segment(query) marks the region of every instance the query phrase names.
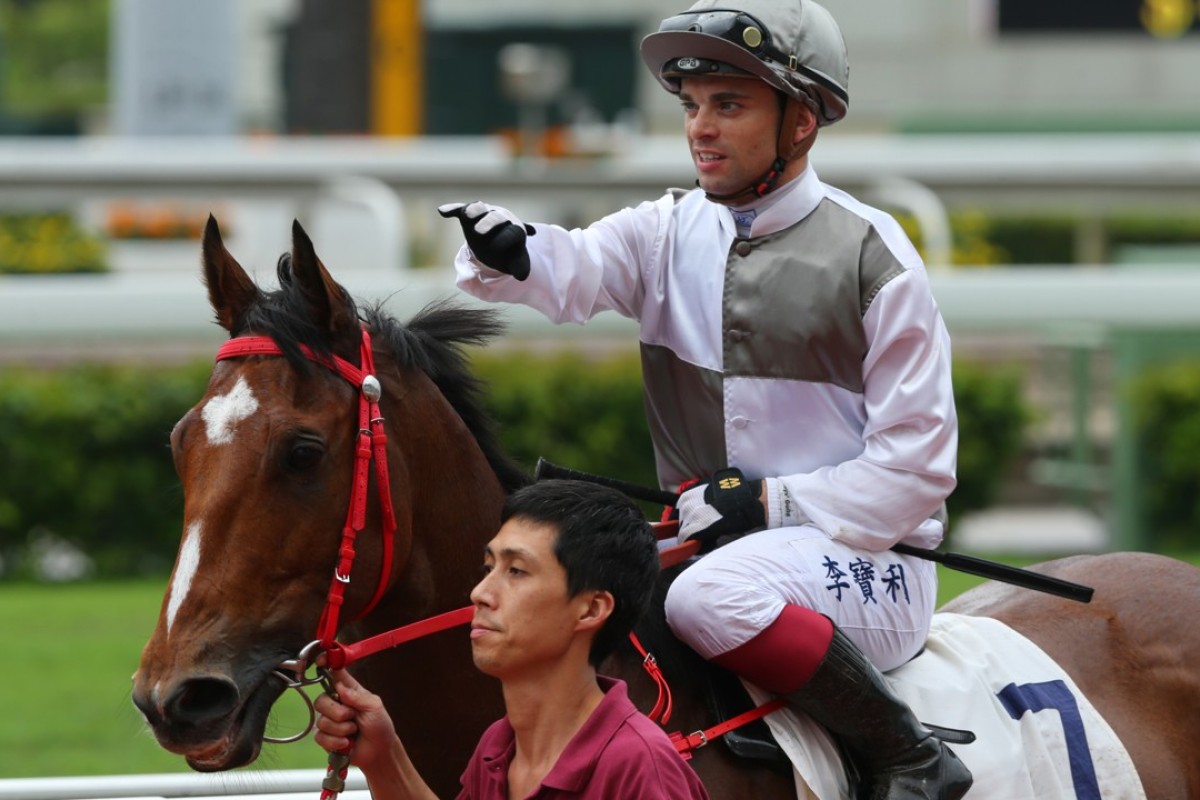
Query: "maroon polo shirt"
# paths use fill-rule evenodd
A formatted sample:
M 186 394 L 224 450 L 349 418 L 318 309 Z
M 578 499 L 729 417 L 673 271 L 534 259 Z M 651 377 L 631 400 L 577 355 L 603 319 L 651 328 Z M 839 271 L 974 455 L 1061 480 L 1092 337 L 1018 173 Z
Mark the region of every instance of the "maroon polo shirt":
M 708 795 L 696 774 L 679 755 L 665 733 L 638 710 L 628 698 L 626 684 L 619 680 L 598 676 L 604 698 L 566 747 L 551 770 L 527 800 L 558 800 L 565 797 L 574 800 L 708 800 Z M 507 800 L 507 772 L 515 751 L 515 733 L 506 717 L 495 723 L 485 732 L 461 778 L 462 788 L 457 800 Z

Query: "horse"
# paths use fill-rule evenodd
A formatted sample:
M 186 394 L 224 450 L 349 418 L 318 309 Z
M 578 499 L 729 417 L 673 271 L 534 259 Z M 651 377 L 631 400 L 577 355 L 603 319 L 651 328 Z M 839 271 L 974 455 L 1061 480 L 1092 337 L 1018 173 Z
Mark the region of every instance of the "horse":
M 357 389 L 302 354 L 301 344 L 319 356 L 358 360 L 363 321 L 374 336 L 382 404 L 391 428 L 386 453 L 397 525 L 390 574 L 371 575 L 382 564 L 381 510 L 369 503 L 356 567 L 344 597 L 345 619 L 365 610 L 377 580 L 389 589 L 370 613 L 343 626 L 343 636 L 360 639 L 465 603 L 479 573 L 483 545 L 495 532 L 504 496 L 530 479 L 502 453 L 482 404 L 481 387 L 467 369 L 462 346 L 483 343 L 500 332 L 497 318 L 436 305 L 402 327 L 376 307 L 359 314 L 346 292 L 329 277 L 302 228 L 295 225 L 293 252 L 278 263 L 280 289 L 264 294 L 225 248 L 216 221 L 210 217 L 202 241 L 204 279 L 219 324 L 234 337 L 251 331 L 275 338 L 285 355 L 224 361 L 215 366 L 203 398 L 174 427 L 169 441 L 184 493 L 184 536 L 162 609 L 135 676 L 133 698 L 163 748 L 182 755 L 198 771 L 224 770 L 256 759 L 268 713 L 286 685 L 273 672 L 313 638 L 340 545 L 336 537 L 351 494 L 350 465 L 360 424 L 355 412 Z M 414 758 L 438 792 L 448 792 L 483 728 L 503 713 L 498 686 L 474 670 L 467 638 L 441 635 L 365 660 L 356 674 L 384 697 Z
M 183 536 L 159 616 L 134 676 L 132 698 L 162 747 L 183 757 L 193 769 L 213 772 L 247 765 L 259 755 L 270 707 L 287 688 L 278 671 L 313 641 L 332 604 L 345 622 L 336 628 L 341 641 L 355 641 L 465 605 L 479 575 L 483 546 L 496 531 L 504 498 L 531 478 L 502 452 L 463 348 L 485 344 L 503 328 L 492 310 L 435 302 L 402 325 L 377 305 L 360 308 L 328 272 L 299 223 L 293 224 L 293 247 L 278 263 L 279 288 L 262 291 L 224 247 L 216 221 L 210 217 L 202 241 L 203 276 L 217 321 L 235 346 L 249 336 L 268 337 L 269 346 L 218 360 L 203 396 L 171 432 L 171 451 L 184 493 Z M 999 619 L 1037 644 L 1061 664 L 1124 742 L 1150 799 L 1200 797 L 1200 762 L 1190 750 L 1200 737 L 1200 632 L 1179 621 L 1200 617 L 1200 569 L 1152 554 L 1108 554 L 1051 561 L 1034 569 L 1095 588 L 1095 598 L 1089 606 L 992 582 L 965 593 L 942 610 Z M 504 713 L 497 683 L 473 669 L 466 635 L 443 632 L 358 661 L 351 667 L 358 679 L 382 697 L 413 760 L 438 796 L 454 796 L 459 775 L 485 726 Z M 670 574 L 663 572 L 656 606 L 637 630 L 654 645 L 675 697 L 672 727 L 688 733 L 711 725 L 700 658 L 665 632 L 660 604 Z M 714 798 L 794 798 L 797 790 L 790 770 L 738 758 L 721 746 L 696 750 L 691 762 Z M 602 665 L 602 672 L 626 679 L 634 704 L 646 711 L 655 703 L 659 686 L 643 672 L 643 657 L 628 645 Z M 372 393 L 379 410 L 369 422 L 387 473 L 352 474 L 367 432 L 361 404 Z M 378 392 L 347 378 L 372 361 Z M 358 496 L 358 529 L 351 531 L 347 509 Z M 358 484 L 373 498 L 385 485 L 391 489 L 363 508 Z

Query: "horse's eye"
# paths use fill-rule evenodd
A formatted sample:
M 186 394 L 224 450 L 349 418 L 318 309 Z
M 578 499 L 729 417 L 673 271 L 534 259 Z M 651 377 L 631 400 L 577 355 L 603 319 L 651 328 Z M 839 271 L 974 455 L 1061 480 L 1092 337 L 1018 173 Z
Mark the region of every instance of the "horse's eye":
M 288 453 L 287 460 L 287 466 L 291 469 L 297 471 L 306 471 L 315 467 L 320 461 L 324 453 L 323 448 L 311 442 L 300 441 L 294 444 Z

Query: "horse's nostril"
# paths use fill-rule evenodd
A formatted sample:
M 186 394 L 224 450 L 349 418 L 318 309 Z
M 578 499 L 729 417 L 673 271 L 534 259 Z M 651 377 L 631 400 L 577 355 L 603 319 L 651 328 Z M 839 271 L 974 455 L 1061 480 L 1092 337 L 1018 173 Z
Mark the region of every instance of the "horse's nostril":
M 238 690 L 233 682 L 224 678 L 209 677 L 189 679 L 181 684 L 172 692 L 165 705 L 166 716 L 175 722 L 198 724 L 223 717 L 236 707 L 238 698 Z

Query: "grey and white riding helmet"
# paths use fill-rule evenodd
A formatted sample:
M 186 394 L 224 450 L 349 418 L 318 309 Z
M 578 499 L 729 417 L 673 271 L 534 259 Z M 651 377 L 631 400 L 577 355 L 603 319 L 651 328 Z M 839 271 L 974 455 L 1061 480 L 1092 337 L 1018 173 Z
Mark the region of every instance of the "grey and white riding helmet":
M 814 109 L 818 125 L 829 125 L 843 118 L 848 110 L 849 67 L 845 43 L 837 23 L 825 8 L 812 0 L 700 0 L 684 12 L 663 20 L 658 31 L 645 37 L 640 46 L 641 55 L 648 68 L 668 91 L 679 94 L 682 78 L 716 74 L 757 76 L 791 98 Z

